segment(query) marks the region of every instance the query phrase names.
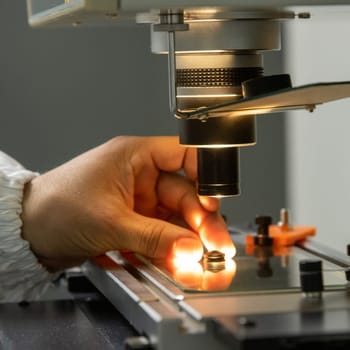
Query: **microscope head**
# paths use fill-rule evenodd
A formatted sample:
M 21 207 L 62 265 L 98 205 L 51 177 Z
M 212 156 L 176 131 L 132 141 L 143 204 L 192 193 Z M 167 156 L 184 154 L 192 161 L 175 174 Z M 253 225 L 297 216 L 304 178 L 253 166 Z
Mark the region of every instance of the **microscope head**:
M 214 1 L 190 0 L 133 0 L 127 1 L 105 0 L 91 0 L 87 1 L 75 0 L 27 0 L 29 24 L 33 26 L 43 26 L 72 25 L 76 27 L 96 25 L 115 25 L 135 23 L 145 23 L 151 25 L 151 46 L 154 53 L 168 53 L 169 92 L 170 110 L 178 120 L 180 143 L 185 146 L 197 148 L 198 158 L 198 194 L 210 196 L 235 196 L 240 194 L 239 175 L 239 151 L 241 147 L 250 146 L 256 144 L 256 115 L 299 109 L 305 109 L 312 112 L 317 105 L 338 99 L 350 97 L 350 82 L 320 83 L 292 87 L 290 77 L 285 74 L 268 77 L 264 76 L 263 51 L 280 50 L 281 25 L 285 20 L 310 19 L 310 12 L 292 10 L 290 6 L 301 5 L 299 0 L 267 0 L 263 2 L 259 0 L 218 0 Z M 302 6 L 329 5 L 333 6 L 348 3 L 348 0 L 304 0 Z
M 250 12 L 245 14 L 240 12 L 193 12 L 165 12 L 159 14 L 159 23 L 152 24 L 151 40 L 153 53 L 169 53 L 170 108 L 179 121 L 179 129 L 180 143 L 186 147 L 197 147 L 198 177 L 198 194 L 217 197 L 228 196 L 235 196 L 240 194 L 239 148 L 256 144 L 256 115 L 231 115 L 232 109 L 230 103 L 243 99 L 242 83 L 262 77 L 264 72 L 262 52 L 280 49 L 280 20 L 294 15 L 289 12 Z M 200 109 L 227 104 L 220 112 L 211 111 L 189 116 Z

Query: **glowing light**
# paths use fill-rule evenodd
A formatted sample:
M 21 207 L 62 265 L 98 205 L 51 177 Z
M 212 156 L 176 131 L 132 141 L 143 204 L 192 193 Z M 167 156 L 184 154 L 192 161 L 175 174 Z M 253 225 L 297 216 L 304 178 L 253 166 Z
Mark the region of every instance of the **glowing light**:
M 193 217 L 193 221 L 197 229 L 198 228 L 201 226 L 202 222 L 202 215 L 200 214 L 194 214 Z
M 173 260 L 173 266 L 169 268 L 172 272 L 172 278 L 186 288 L 194 290 L 212 291 L 225 290 L 229 288 L 236 274 L 237 267 L 235 261 L 231 259 L 226 259 L 223 270 L 217 270 L 203 269 L 203 266 L 198 262 L 178 260 Z
M 226 269 L 231 271 L 235 274 L 237 269 L 237 265 L 235 261 L 232 259 L 226 259 L 225 262 L 225 267 Z
M 216 199 L 214 199 L 210 196 L 203 196 L 199 195 L 198 197 L 201 204 L 206 210 L 212 211 L 216 211 L 219 209 L 220 205 L 220 200 Z
M 198 262 L 202 258 L 203 252 L 203 247 L 200 241 L 192 238 L 182 238 L 174 243 L 173 250 L 173 261 L 175 266 L 187 265 L 192 264 Z
M 182 265 L 178 267 L 175 271 L 173 276 L 176 281 L 180 283 L 187 288 L 192 289 L 201 289 L 202 282 L 203 276 L 203 269 L 200 263 L 196 262 L 193 262 L 186 265 Z
M 200 261 L 203 254 L 202 255 L 202 251 L 200 254 L 184 254 L 176 256 L 173 259 L 173 264 L 176 268 L 181 269 L 186 269 L 190 267 L 194 264 L 198 263 L 198 261 Z
M 225 290 L 229 288 L 236 274 L 237 268 L 236 262 L 232 259 L 226 259 L 222 268 L 222 270 L 218 270 L 215 265 L 213 270 L 207 267 L 198 262 L 189 259 L 189 260 L 178 258 L 169 261 L 167 268 L 176 282 L 180 283 L 183 287 L 194 290 L 216 291 L 221 290 Z
M 178 94 L 176 97 L 184 99 L 187 98 L 195 99 L 198 98 L 212 98 L 229 97 L 241 97 L 241 95 L 235 94 L 212 94 L 202 95 L 198 94 L 194 95 L 184 95 Z
M 210 197 L 214 198 L 218 198 L 218 199 L 222 198 L 235 197 L 239 197 L 240 195 L 241 194 L 225 195 L 218 194 L 216 195 L 211 195 Z
M 229 144 L 208 144 L 204 145 L 182 144 L 182 146 L 183 146 L 195 148 L 224 148 L 237 147 L 248 146 L 252 146 L 256 145 L 256 142 L 251 142 L 253 143 Z
M 230 246 L 222 249 L 222 251 L 225 255 L 225 259 L 228 261 L 233 261 L 232 259 L 236 254 L 236 248 L 233 244 L 233 246 Z
M 232 282 L 235 276 L 237 267 L 235 262 L 231 259 L 226 259 L 225 264 L 225 268 L 220 271 L 212 271 L 208 270 L 204 272 L 203 276 L 202 287 L 203 290 L 210 291 L 224 290 L 228 289 Z
M 275 109 L 279 109 L 276 107 L 270 106 L 272 107 L 260 108 L 250 108 L 238 109 L 226 112 L 225 116 L 229 118 L 240 117 L 241 117 L 249 115 L 257 115 L 270 113 L 274 112 Z M 237 102 L 238 101 L 233 101 L 232 105 L 233 104 Z M 237 108 L 237 106 L 234 106 L 234 108 Z M 212 112 L 214 109 L 213 107 Z
M 215 213 L 206 216 L 205 220 L 199 230 L 199 234 L 202 241 L 204 245 L 207 249 L 209 251 L 217 250 L 225 254 L 225 258 L 229 259 L 235 256 L 236 252 L 236 249 L 227 230 L 227 227 L 223 219 L 218 217 L 219 214 Z
M 190 50 L 186 51 L 175 51 L 177 55 L 178 53 L 185 54 L 183 53 L 190 54 L 208 53 L 210 53 L 208 54 L 217 53 L 224 53 L 229 52 L 226 50 Z M 160 50 L 156 52 L 160 54 L 168 54 L 168 51 L 164 51 Z

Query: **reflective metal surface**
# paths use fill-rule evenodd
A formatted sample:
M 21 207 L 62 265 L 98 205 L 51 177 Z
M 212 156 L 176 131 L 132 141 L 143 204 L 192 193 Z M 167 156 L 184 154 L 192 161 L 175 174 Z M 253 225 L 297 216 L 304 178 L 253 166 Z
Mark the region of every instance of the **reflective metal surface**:
M 234 100 L 228 103 L 198 109 L 194 111 L 181 111 L 183 116 L 187 118 L 197 118 L 204 115 L 215 117 L 219 117 L 223 112 L 230 117 L 246 115 L 254 115 L 278 112 L 285 110 L 305 109 L 311 111 L 313 111 L 317 105 L 328 102 L 350 97 L 350 82 L 346 81 L 340 82 L 318 83 L 283 89 L 253 97 L 240 100 Z
M 348 333 L 350 321 L 348 310 L 350 297 L 344 271 L 350 267 L 350 260 L 338 253 L 341 264 L 328 259 L 327 249 L 321 248 L 314 252 L 313 244 L 310 240 L 306 251 L 303 246 L 283 247 L 272 246 L 268 248 L 245 245 L 247 235 L 256 230 L 252 225 L 229 228 L 237 248 L 237 255 L 234 259 L 223 261 L 222 254 L 213 251 L 206 255 L 202 262 L 189 265 L 176 261 L 150 261 L 133 253 L 123 254 L 115 252 L 108 253 L 109 263 L 86 264 L 85 273 L 92 282 L 133 325 L 140 334 L 146 334 L 155 348 L 168 350 L 197 348 L 223 350 L 232 349 L 249 350 L 265 344 L 272 350 L 305 349 L 303 341 L 316 341 L 318 349 L 330 349 L 334 343 L 341 349 L 349 349 L 350 337 Z M 322 260 L 323 270 L 324 290 L 319 298 L 315 299 L 307 297 L 300 287 L 299 278 L 299 261 L 304 259 Z M 336 317 L 340 317 L 345 325 L 340 327 Z M 271 337 L 266 344 L 267 335 Z
M 202 292 L 208 293 L 215 292 L 222 292 L 231 294 L 242 293 L 252 293 L 283 292 L 300 290 L 299 267 L 299 261 L 307 259 L 315 259 L 314 255 L 305 251 L 298 247 L 285 247 L 281 248 L 259 247 L 252 247 L 252 249 L 246 249 L 244 245 L 240 243 L 236 243 L 238 254 L 233 260 L 226 260 L 224 267 L 221 263 L 220 268 L 208 267 L 204 259 L 198 263 L 175 264 L 171 261 L 153 261 L 148 260 L 143 257 L 138 257 L 149 266 L 160 272 L 169 279 L 179 288 L 185 292 L 193 293 Z M 323 261 L 323 272 L 324 286 L 326 290 L 342 289 L 346 287 L 347 283 L 344 271 L 337 266 L 327 261 Z

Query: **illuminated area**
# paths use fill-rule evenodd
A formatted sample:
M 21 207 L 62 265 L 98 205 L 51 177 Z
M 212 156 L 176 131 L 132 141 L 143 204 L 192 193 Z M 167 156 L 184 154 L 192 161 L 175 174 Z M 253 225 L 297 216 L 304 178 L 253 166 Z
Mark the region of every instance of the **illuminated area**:
M 198 244 L 198 248 L 193 249 L 193 239 L 188 239 L 188 245 L 182 242 L 180 246 L 175 243 L 171 260 L 173 265 L 179 268 L 185 268 L 190 267 L 194 264 L 198 263 L 203 257 L 203 247 Z M 224 256 L 226 260 L 231 260 L 236 254 L 236 248 L 227 234 L 222 230 L 214 233 L 215 237 L 213 237 L 213 233 L 209 234 L 208 235 L 208 231 L 203 229 L 200 233 L 201 238 L 205 246 L 208 251 L 216 250 L 220 250 Z M 186 242 L 186 239 L 181 240 Z
M 203 274 L 202 283 L 202 290 L 209 291 L 219 291 L 225 290 L 229 288 L 235 276 L 237 267 L 235 261 L 231 259 L 226 259 L 225 263 L 225 267 L 219 271 L 215 271 L 205 270 Z
M 179 95 L 178 93 L 177 97 L 180 98 L 206 98 L 209 96 L 205 95 Z M 239 96 L 241 95 L 233 94 L 211 94 L 210 97 L 220 97 L 218 98 L 225 97 L 230 97 L 230 98 Z
M 230 261 L 236 254 L 236 248 L 227 232 L 226 225 L 220 220 L 218 220 L 217 215 L 219 215 L 214 213 L 205 217 L 205 225 L 203 225 L 203 217 L 199 214 L 193 216 L 193 223 L 198 224 L 198 232 L 204 246 L 207 251 L 220 251 L 223 255 L 225 260 Z M 202 260 L 204 251 L 199 239 L 198 242 L 198 246 L 194 247 L 193 243 L 194 239 L 190 238 L 188 239 L 184 238 L 174 243 L 171 259 L 171 264 L 177 268 L 183 269 L 192 268 L 192 266 Z
M 210 149 L 220 148 L 218 149 L 225 148 L 237 147 L 244 146 L 242 145 L 244 144 L 234 144 L 235 145 L 229 144 L 210 144 L 206 145 L 188 145 L 188 147 L 203 148 L 212 148 Z M 247 144 L 245 144 L 243 145 L 246 146 L 253 146 L 257 143 L 255 142 Z
M 200 205 L 197 210 L 193 212 L 185 218 L 193 230 L 198 233 L 201 240 L 204 246 L 207 251 L 212 251 L 216 250 L 224 253 L 226 259 L 232 259 L 236 254 L 236 248 L 227 230 L 227 226 L 222 216 L 218 212 L 207 213 Z M 189 249 L 185 245 L 180 247 L 175 244 L 173 254 L 176 260 L 179 260 L 180 265 L 183 261 L 196 262 L 202 258 L 203 250 L 199 250 L 194 251 Z M 208 205 L 209 200 L 216 201 L 212 198 L 200 197 L 200 201 Z
M 193 248 L 193 242 L 195 241 L 194 239 L 190 239 L 182 238 L 181 241 L 180 239 L 181 243 L 180 245 L 179 242 L 175 242 L 173 249 L 173 260 L 175 265 L 185 264 L 183 265 L 191 264 L 195 262 L 197 262 L 202 258 L 203 252 L 203 248 L 199 240 L 198 241 L 198 247 Z
M 203 263 L 195 262 L 186 262 L 178 260 L 173 262 L 173 266 L 168 267 L 175 281 L 188 289 L 207 291 L 222 291 L 227 289 L 231 284 L 235 276 L 237 267 L 235 261 L 231 259 L 226 259 L 220 269 L 215 269 L 211 270 L 203 267 Z

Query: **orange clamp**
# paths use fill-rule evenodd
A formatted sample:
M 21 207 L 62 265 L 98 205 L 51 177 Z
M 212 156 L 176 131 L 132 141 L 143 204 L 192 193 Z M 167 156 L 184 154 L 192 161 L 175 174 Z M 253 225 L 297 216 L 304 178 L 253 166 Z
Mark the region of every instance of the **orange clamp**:
M 290 246 L 295 245 L 296 242 L 302 241 L 307 239 L 307 238 L 316 234 L 316 227 L 312 226 L 293 226 L 287 227 L 275 225 L 269 225 L 269 235 L 273 240 L 273 246 Z M 255 234 L 248 234 L 246 237 L 246 245 L 254 245 L 254 238 Z

